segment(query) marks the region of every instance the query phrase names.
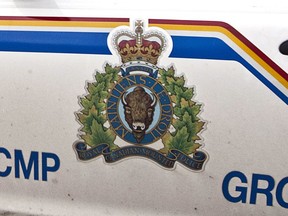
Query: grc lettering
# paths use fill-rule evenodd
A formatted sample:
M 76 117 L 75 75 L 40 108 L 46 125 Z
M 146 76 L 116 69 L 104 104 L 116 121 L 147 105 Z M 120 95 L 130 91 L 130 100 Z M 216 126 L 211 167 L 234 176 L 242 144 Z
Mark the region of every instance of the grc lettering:
M 252 204 L 256 204 L 257 200 L 257 195 L 266 197 L 266 206 L 273 206 L 273 189 L 276 187 L 275 196 L 276 194 L 276 200 L 280 206 L 284 208 L 288 208 L 288 200 L 285 201 L 283 197 L 284 191 L 283 193 L 284 188 L 288 183 L 288 177 L 283 178 L 276 186 L 275 180 L 270 175 L 258 174 L 252 174 L 250 194 L 250 198 L 249 203 Z M 229 201 L 235 203 L 239 202 L 246 203 L 248 198 L 247 195 L 249 190 L 248 184 L 249 186 L 247 177 L 242 172 L 236 171 L 232 171 L 226 175 L 223 181 L 222 186 L 222 192 L 225 198 Z M 232 179 L 239 183 L 243 184 L 247 184 L 247 186 L 236 186 L 233 190 L 229 185 Z M 259 182 L 265 183 L 266 187 L 260 187 Z M 231 191 L 236 191 L 237 196 Z
M 10 152 L 6 148 L 0 147 L 0 177 L 6 177 L 10 175 L 13 169 L 12 166 L 1 167 L 1 165 L 3 160 L 13 160 L 14 163 L 14 170 L 15 178 L 21 178 L 22 173 L 25 179 L 31 179 L 31 173 L 33 173 L 33 180 L 39 180 L 39 172 L 40 170 L 39 165 L 42 169 L 42 181 L 48 181 L 48 172 L 56 172 L 60 167 L 60 159 L 56 154 L 44 152 L 41 153 L 34 151 L 31 152 L 29 158 L 24 158 L 23 154 L 21 150 L 14 150 L 14 155 L 13 159 Z M 41 154 L 41 161 L 40 163 L 39 156 Z

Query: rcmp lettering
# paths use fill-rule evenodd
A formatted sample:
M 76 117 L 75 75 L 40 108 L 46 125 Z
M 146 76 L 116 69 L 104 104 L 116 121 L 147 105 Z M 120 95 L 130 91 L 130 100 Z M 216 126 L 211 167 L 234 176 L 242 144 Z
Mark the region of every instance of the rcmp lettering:
M 158 59 L 168 45 L 165 33 L 156 31 L 144 31 L 144 25 L 142 21 L 135 21 L 135 32 L 120 29 L 117 33 L 113 33 L 113 46 L 121 57 L 122 65 L 114 67 L 106 63 L 105 73 L 97 72 L 95 77 L 96 81 L 87 85 L 87 95 L 80 98 L 81 110 L 76 113 L 77 119 L 82 126 L 79 132 L 79 140 L 73 145 L 78 159 L 82 161 L 86 161 L 102 155 L 107 163 L 112 163 L 128 157 L 136 156 L 147 158 L 156 162 L 164 168 L 173 169 L 177 162 L 192 170 L 199 171 L 203 170 L 204 165 L 207 160 L 207 155 L 204 151 L 199 149 L 202 145 L 197 142 L 201 139 L 199 135 L 204 129 L 205 123 L 198 115 L 201 110 L 202 105 L 192 100 L 194 93 L 192 88 L 186 87 L 184 77 L 176 77 L 174 68 L 164 69 L 157 66 Z M 160 140 L 164 143 L 162 149 L 154 149 L 147 146 Z M 119 147 L 116 142 L 124 142 L 127 146 Z
M 33 173 L 33 179 L 38 180 L 42 179 L 42 181 L 48 181 L 48 173 L 55 172 L 59 170 L 60 166 L 60 160 L 57 155 L 53 153 L 44 152 L 40 153 L 33 150 L 28 158 L 23 156 L 22 150 L 14 150 L 13 153 L 3 147 L 0 147 L 0 163 L 2 164 L 8 161 L 14 161 L 14 174 L 15 178 L 20 178 L 31 179 L 31 173 Z M 0 166 L 0 177 L 8 177 L 13 171 L 13 166 Z M 39 173 L 43 173 L 40 178 Z

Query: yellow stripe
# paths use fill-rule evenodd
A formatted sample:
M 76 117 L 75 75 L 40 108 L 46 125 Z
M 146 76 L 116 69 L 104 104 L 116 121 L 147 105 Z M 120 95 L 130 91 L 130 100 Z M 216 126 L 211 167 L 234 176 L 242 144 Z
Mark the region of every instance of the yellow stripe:
M 269 65 L 253 51 L 227 29 L 219 26 L 209 26 L 189 25 L 181 25 L 161 24 L 150 24 L 150 26 L 159 27 L 168 30 L 172 30 L 201 31 L 218 32 L 222 33 L 228 37 L 244 51 L 249 55 L 257 62 L 269 73 L 285 87 L 288 88 L 288 81 L 287 81 L 280 75 Z
M 5 26 L 41 26 L 48 27 L 46 26 L 57 27 L 84 27 L 103 28 L 114 28 L 123 25 L 127 26 L 130 23 L 126 22 L 111 22 L 83 21 L 45 21 L 21 20 L 0 20 L 0 25 Z

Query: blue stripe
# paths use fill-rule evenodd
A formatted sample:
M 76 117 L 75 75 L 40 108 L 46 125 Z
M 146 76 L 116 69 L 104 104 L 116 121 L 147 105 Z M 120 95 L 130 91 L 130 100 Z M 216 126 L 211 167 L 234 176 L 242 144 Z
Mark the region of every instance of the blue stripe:
M 241 57 L 240 56 L 239 62 L 247 69 L 256 77 L 265 85 L 273 92 L 283 101 L 288 105 L 288 97 L 277 88 L 268 80 L 258 71 L 251 65 L 245 60 Z
M 107 41 L 108 33 L 80 32 L 57 32 L 23 31 L 0 31 L 0 51 L 32 52 L 66 53 L 91 54 L 106 54 L 110 55 L 111 53 L 107 45 Z
M 227 60 L 235 60 L 239 55 L 233 50 L 225 43 L 221 40 L 217 38 L 209 37 L 201 37 L 181 36 L 172 36 L 173 45 L 173 49 L 169 57 L 184 58 L 195 58 L 204 59 Z
M 112 55 L 107 45 L 107 38 L 109 33 L 89 32 L 68 32 L 34 31 L 0 31 L 0 51 L 31 52 L 65 53 L 86 54 L 97 54 Z M 179 58 L 193 58 L 204 59 L 227 60 L 231 60 L 238 61 L 282 100 L 288 105 L 288 97 L 276 87 L 251 65 L 223 41 L 217 38 L 209 37 L 177 36 L 172 36 L 173 44 L 173 48 L 170 57 Z

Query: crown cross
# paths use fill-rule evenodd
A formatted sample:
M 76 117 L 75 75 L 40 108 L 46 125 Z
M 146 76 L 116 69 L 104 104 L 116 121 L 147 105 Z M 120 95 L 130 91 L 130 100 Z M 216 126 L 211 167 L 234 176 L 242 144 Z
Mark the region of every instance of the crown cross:
M 135 23 L 135 28 L 134 32 L 130 31 L 123 31 L 118 33 L 114 38 L 114 45 L 121 57 L 121 59 L 124 64 L 128 62 L 135 61 L 141 61 L 149 63 L 156 65 L 160 56 L 166 45 L 166 43 L 163 35 L 158 32 L 144 32 L 144 26 L 143 21 L 137 20 Z
M 135 26 L 136 26 L 135 31 L 137 39 L 137 43 L 138 45 L 142 45 L 142 39 L 143 35 L 142 37 L 143 31 L 143 22 L 141 20 L 137 20 Z

